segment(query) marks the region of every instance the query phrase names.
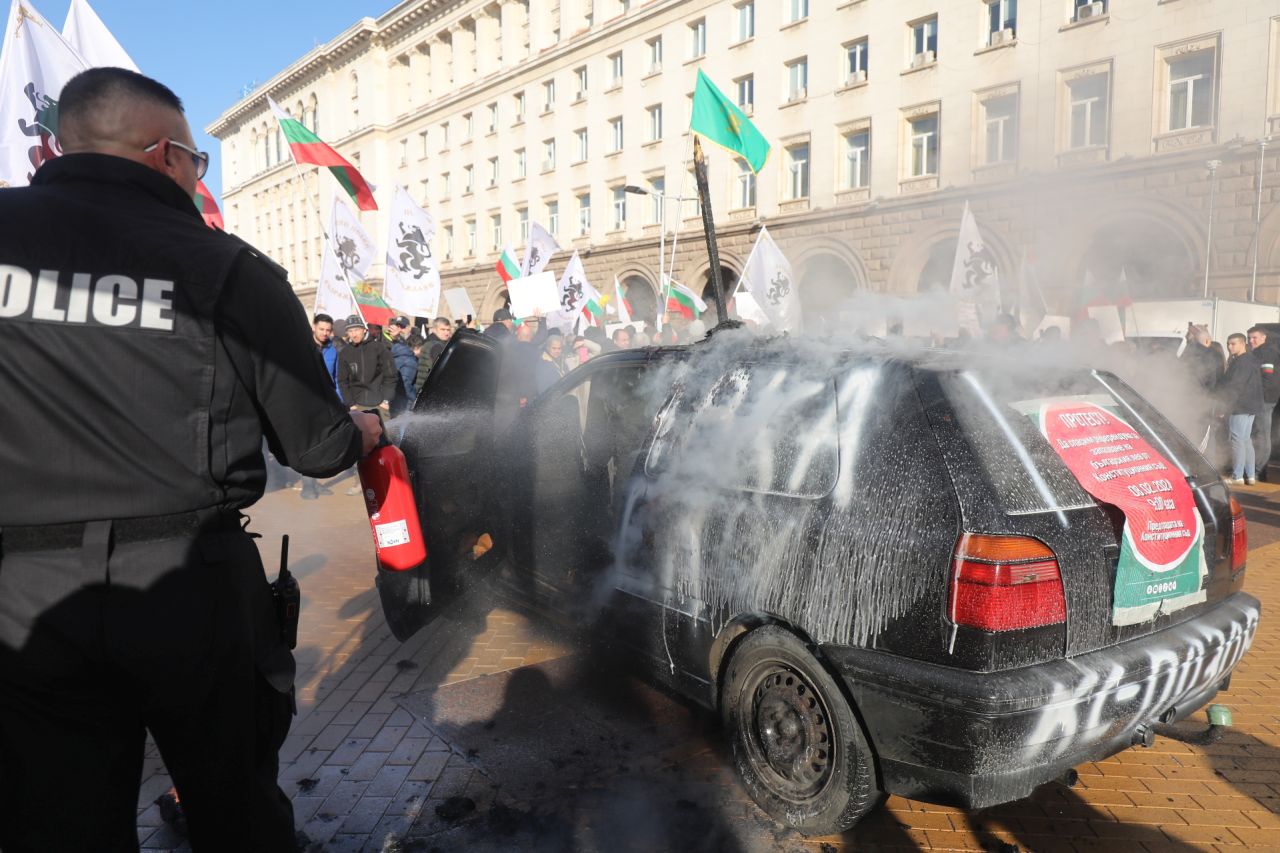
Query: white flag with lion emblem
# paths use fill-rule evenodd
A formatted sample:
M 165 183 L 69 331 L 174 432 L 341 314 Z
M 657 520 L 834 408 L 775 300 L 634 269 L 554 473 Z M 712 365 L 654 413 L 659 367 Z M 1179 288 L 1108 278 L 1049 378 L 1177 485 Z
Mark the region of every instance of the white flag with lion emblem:
M 999 275 L 994 254 L 982 239 L 975 219 L 966 202 L 962 218 L 949 289 L 959 304 L 961 326 L 974 334 L 980 333 L 980 326 L 988 325 L 999 311 L 1000 297 Z
M 437 315 L 441 288 L 440 272 L 430 246 L 435 232 L 434 220 L 429 213 L 417 205 L 403 187 L 397 186 L 391 217 L 387 248 L 384 300 L 392 307 L 410 316 L 433 317 Z
M 364 279 L 375 258 L 375 244 L 360 222 L 358 217 L 336 192 L 333 197 L 331 240 L 342 269 L 350 285 L 354 286 Z
M 802 323 L 802 314 L 791 265 L 768 233 L 767 227 L 762 226 L 743 272 L 741 283 L 751 295 L 776 329 L 780 331 L 800 332 Z
M 40 164 L 61 155 L 61 148 L 57 136 L 58 113 L 57 104 L 62 88 L 74 76 L 90 66 L 25 0 L 14 0 L 5 26 L 0 69 L 0 186 L 26 187 Z

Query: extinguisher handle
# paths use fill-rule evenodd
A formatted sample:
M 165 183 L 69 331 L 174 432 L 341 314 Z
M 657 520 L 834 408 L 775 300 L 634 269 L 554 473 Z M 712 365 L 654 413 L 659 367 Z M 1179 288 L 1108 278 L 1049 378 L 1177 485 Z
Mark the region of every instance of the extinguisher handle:
M 384 428 L 379 438 L 377 447 L 384 447 L 391 444 L 384 422 Z M 370 409 L 366 410 L 363 410 L 365 414 L 376 416 L 381 419 L 381 416 L 378 410 L 374 409 Z

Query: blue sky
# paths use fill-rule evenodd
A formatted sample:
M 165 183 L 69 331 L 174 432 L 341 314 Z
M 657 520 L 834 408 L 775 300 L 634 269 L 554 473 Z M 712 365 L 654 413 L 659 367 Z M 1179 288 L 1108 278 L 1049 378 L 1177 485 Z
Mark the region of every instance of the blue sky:
M 268 0 L 210 0 L 206 2 L 134 0 L 89 0 L 91 6 L 142 70 L 172 88 L 184 102 L 197 145 L 213 155 L 206 183 L 221 201 L 221 167 L 218 141 L 204 134 L 203 128 L 241 97 L 242 87 L 268 80 L 283 67 L 318 44 L 329 41 L 363 16 L 376 17 L 391 8 L 396 0 L 370 0 L 367 4 L 326 0 L 272 2 Z M 57 28 L 61 29 L 71 0 L 26 0 Z M 8 2 L 1 3 L 7 13 Z

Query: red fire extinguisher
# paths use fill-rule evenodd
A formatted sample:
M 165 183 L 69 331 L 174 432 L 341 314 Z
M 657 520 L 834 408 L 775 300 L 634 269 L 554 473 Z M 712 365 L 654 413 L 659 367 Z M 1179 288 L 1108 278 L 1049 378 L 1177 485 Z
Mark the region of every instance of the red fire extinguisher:
M 358 472 L 379 563 L 382 568 L 391 571 L 406 571 L 422 563 L 428 556 L 404 454 L 384 438 L 383 442 L 358 463 Z

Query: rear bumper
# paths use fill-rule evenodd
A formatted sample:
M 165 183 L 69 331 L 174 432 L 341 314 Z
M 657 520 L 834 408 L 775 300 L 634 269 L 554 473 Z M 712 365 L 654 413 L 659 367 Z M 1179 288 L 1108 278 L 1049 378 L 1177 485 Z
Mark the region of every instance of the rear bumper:
M 866 724 L 879 758 L 884 790 L 914 799 L 979 808 L 1019 799 L 1078 764 L 1103 758 L 1130 746 L 1138 726 L 1183 719 L 1211 700 L 1253 641 L 1260 613 L 1259 600 L 1238 592 L 1197 617 L 1149 636 L 1076 657 L 999 673 L 977 673 L 924 663 L 869 650 L 826 646 L 822 650 L 844 680 Z

